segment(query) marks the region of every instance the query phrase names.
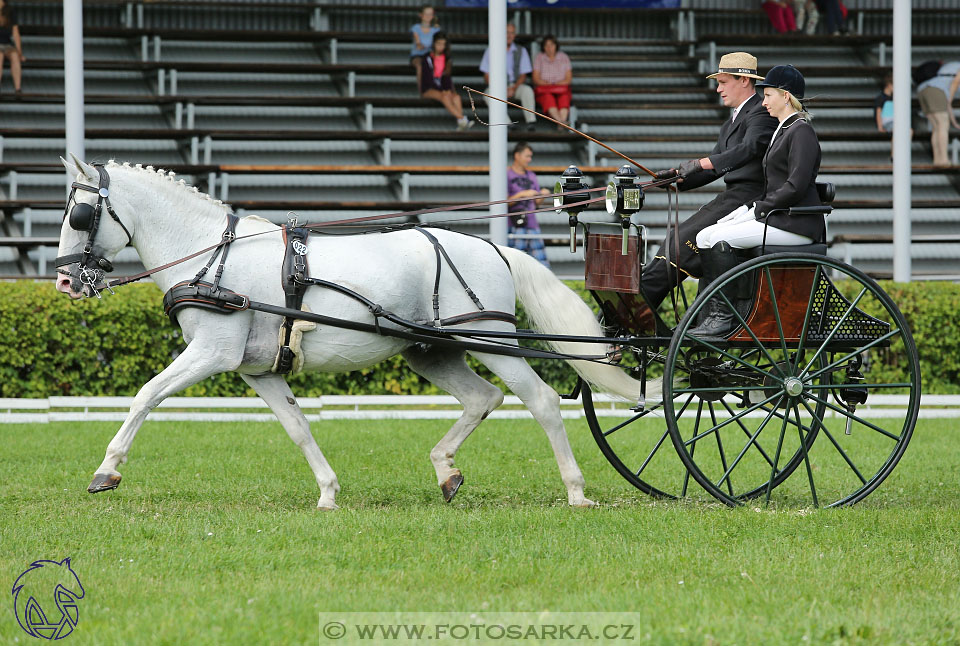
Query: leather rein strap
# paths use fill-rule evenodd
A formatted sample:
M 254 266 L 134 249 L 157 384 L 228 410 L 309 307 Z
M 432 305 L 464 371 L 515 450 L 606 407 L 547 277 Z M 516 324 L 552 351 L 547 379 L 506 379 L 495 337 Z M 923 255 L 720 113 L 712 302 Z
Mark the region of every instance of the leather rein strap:
M 392 219 L 441 212 L 455 211 L 497 204 L 503 204 L 529 200 L 531 198 L 517 198 L 505 200 L 439 207 L 406 212 L 383 214 L 303 225 L 304 229 L 319 229 L 387 219 Z M 126 277 L 114 279 L 107 283 L 107 287 L 112 288 L 135 282 L 229 244 L 234 241 L 282 231 L 282 227 L 275 230 L 273 229 L 221 240 L 216 243 L 191 254 L 154 268 Z M 557 210 L 552 206 L 515 213 L 488 215 L 460 219 L 463 220 L 479 220 L 551 211 Z M 544 197 L 549 198 L 587 192 L 597 192 L 605 189 L 605 187 L 578 191 L 552 194 Z M 592 203 L 604 201 L 604 196 L 564 206 L 566 207 L 587 205 Z
M 352 218 L 302 225 L 306 229 L 318 229 L 357 224 L 388 219 L 405 218 L 434 213 L 456 211 L 501 204 L 508 204 L 519 201 L 529 201 L 530 197 L 509 199 L 429 208 L 410 211 Z M 235 241 L 284 230 L 283 229 L 269 230 L 221 240 L 216 243 L 198 251 L 160 266 L 127 277 L 115 279 L 107 283 L 107 287 L 112 288 L 135 282 L 192 259 Z M 519 212 L 479 216 L 451 221 L 479 220 L 554 211 L 557 207 L 549 206 Z M 591 189 L 554 193 L 544 197 L 548 199 L 570 195 L 606 191 L 606 186 Z M 640 184 L 644 188 L 664 187 L 675 180 L 656 180 Z M 598 197 L 563 206 L 565 209 L 604 201 L 605 197 Z

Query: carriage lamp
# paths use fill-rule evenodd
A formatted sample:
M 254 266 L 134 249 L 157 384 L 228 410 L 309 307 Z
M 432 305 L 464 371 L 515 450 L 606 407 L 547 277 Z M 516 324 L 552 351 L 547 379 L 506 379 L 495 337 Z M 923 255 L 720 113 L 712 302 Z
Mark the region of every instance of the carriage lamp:
M 579 202 L 583 202 L 589 199 L 589 195 L 585 193 L 571 193 L 575 191 L 586 190 L 587 186 L 583 181 L 583 173 L 574 165 L 569 165 L 554 186 L 554 206 L 559 214 L 563 209 L 568 212 L 568 221 L 570 228 L 570 253 L 576 253 L 577 242 L 576 235 L 576 230 L 578 223 L 578 215 L 587 205 L 569 206 Z M 562 193 L 570 193 L 566 195 L 558 195 Z
M 628 243 L 630 223 L 630 215 L 640 210 L 644 203 L 644 194 L 641 186 L 637 184 L 637 174 L 631 165 L 624 165 L 618 169 L 613 180 L 608 185 L 605 195 L 606 210 L 609 215 L 619 214 L 621 218 L 622 238 L 622 255 L 628 255 Z

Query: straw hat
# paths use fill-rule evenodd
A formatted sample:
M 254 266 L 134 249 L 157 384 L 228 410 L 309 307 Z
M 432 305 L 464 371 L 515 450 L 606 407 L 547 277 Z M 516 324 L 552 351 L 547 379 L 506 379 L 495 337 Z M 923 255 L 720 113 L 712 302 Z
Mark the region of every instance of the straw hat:
M 720 60 L 718 72 L 707 76 L 708 79 L 716 78 L 720 74 L 725 73 L 738 76 L 743 76 L 763 80 L 764 77 L 758 75 L 757 68 L 757 58 L 745 52 L 734 52 L 722 56 Z

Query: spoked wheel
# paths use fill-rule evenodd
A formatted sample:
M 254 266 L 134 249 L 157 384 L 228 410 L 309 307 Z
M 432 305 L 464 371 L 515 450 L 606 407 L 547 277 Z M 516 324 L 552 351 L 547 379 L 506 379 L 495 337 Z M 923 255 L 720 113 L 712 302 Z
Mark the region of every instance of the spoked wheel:
M 672 448 L 663 419 L 662 405 L 658 403 L 648 407 L 643 412 L 596 403 L 588 386 L 584 385 L 581 392 L 584 410 L 588 425 L 602 453 L 616 470 L 631 484 L 651 496 L 670 499 L 685 496 L 689 485 L 689 475 Z
M 651 496 L 668 499 L 685 498 L 712 499 L 691 477 L 672 445 L 661 398 L 650 400 L 642 411 L 596 399 L 585 383 L 582 390 L 583 405 L 588 425 L 602 453 L 616 470 L 631 484 Z M 718 416 L 735 415 L 734 408 L 744 405 L 744 393 L 732 393 L 730 397 L 724 397 L 731 389 L 724 387 L 713 392 L 674 392 L 673 399 L 677 417 L 688 415 L 694 420 L 692 437 L 718 423 Z M 703 387 L 715 382 L 718 376 L 727 374 L 729 370 L 722 357 L 710 359 L 702 355 L 690 358 L 705 369 L 695 373 L 694 384 Z M 734 351 L 744 360 L 764 370 L 770 368 L 764 355 L 754 348 L 745 348 Z M 776 476 L 775 485 L 780 483 L 802 463 L 802 456 L 798 450 L 792 457 L 785 458 Z M 767 480 L 760 480 L 743 497 L 759 496 L 766 488 Z M 675 384 L 690 386 L 690 375 L 683 375 Z M 825 407 L 818 404 L 817 409 L 822 419 Z M 700 440 L 695 437 L 691 444 L 694 448 Z M 737 426 L 745 433 L 745 427 Z
M 670 438 L 692 478 L 717 499 L 731 506 L 760 495 L 768 503 L 775 488 L 777 501 L 792 505 L 834 506 L 857 503 L 878 487 L 898 463 L 911 437 L 918 413 L 920 390 L 919 360 L 907 323 L 898 308 L 876 282 L 855 268 L 823 256 L 804 254 L 775 254 L 750 260 L 720 277 L 695 302 L 675 330 L 664 367 L 664 414 Z M 698 314 L 713 297 L 740 323 L 740 328 L 725 340 L 689 336 Z M 737 278 L 749 277 L 756 282 L 758 295 L 751 311 L 743 316 L 729 296 Z M 869 403 L 896 406 L 870 413 L 857 412 L 857 407 Z M 682 407 L 690 395 L 707 404 Z

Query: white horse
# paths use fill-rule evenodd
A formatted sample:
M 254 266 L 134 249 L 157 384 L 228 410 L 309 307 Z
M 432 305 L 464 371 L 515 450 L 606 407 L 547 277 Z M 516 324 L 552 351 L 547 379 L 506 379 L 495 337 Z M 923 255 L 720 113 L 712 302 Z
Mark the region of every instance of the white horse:
M 121 428 L 111 442 L 88 490 L 94 492 L 115 488 L 121 479 L 117 467 L 126 460 L 136 434 L 149 412 L 168 397 L 206 377 L 234 370 L 259 394 L 306 457 L 321 491 L 318 509 L 335 509 L 339 481 L 310 433 L 310 427 L 283 376 L 271 371 L 278 349 L 279 316 L 248 310 L 225 314 L 187 307 L 177 313 L 187 347 L 169 366 L 140 389 Z M 147 269 L 159 267 L 216 243 L 225 229 L 229 208 L 161 170 L 111 162 L 104 167 L 110 177 L 109 198 L 120 223 L 103 213 L 95 236 L 94 253 L 110 261 L 130 241 Z M 463 414 L 429 454 L 445 499 L 450 500 L 464 479 L 453 463 L 456 451 L 481 421 L 504 401 L 502 392 L 468 368 L 464 351 L 437 346 L 424 348 L 411 341 L 320 325 L 302 336 L 303 369 L 336 372 L 366 368 L 400 352 L 413 370 L 452 395 L 463 405 Z M 432 244 L 418 232 L 407 230 L 381 234 L 356 236 L 312 236 L 309 240 L 309 274 L 348 287 L 407 320 L 430 321 L 433 315 L 432 294 L 437 262 Z M 540 332 L 601 337 L 602 330 L 589 307 L 536 260 L 511 248 L 498 247 L 509 267 L 490 243 L 468 236 L 434 228 L 434 234 L 486 308 L 512 313 L 518 296 Z M 572 453 L 561 418 L 558 395 L 521 358 L 470 351 L 515 393 L 545 430 L 557 460 L 570 506 L 594 506 L 584 495 L 584 479 Z M 264 231 L 271 232 L 232 243 L 221 285 L 257 301 L 284 306 L 280 277 L 284 250 L 279 227 L 259 217 L 249 216 L 238 221 L 237 237 Z M 311 287 L 303 300 L 310 311 L 353 321 L 373 322 L 369 308 L 327 288 Z M 602 390 L 636 402 L 640 385 L 615 366 L 583 361 L 570 362 L 582 377 Z M 443 271 L 439 293 L 441 318 L 477 310 L 450 271 Z M 152 275 L 161 291 L 194 277 L 210 256 L 205 254 Z M 76 299 L 90 293 L 80 280 L 76 263 L 61 270 L 56 289 Z M 61 232 L 59 256 L 80 252 L 90 234 L 72 229 L 66 217 Z M 62 161 L 79 184 L 98 186 L 98 170 L 73 156 L 73 162 Z M 608 349 L 604 345 L 557 342 L 552 345 L 564 354 L 597 355 Z M 513 324 L 496 321 L 475 321 L 456 328 L 515 332 Z M 97 193 L 77 190 L 75 201 L 95 205 Z

